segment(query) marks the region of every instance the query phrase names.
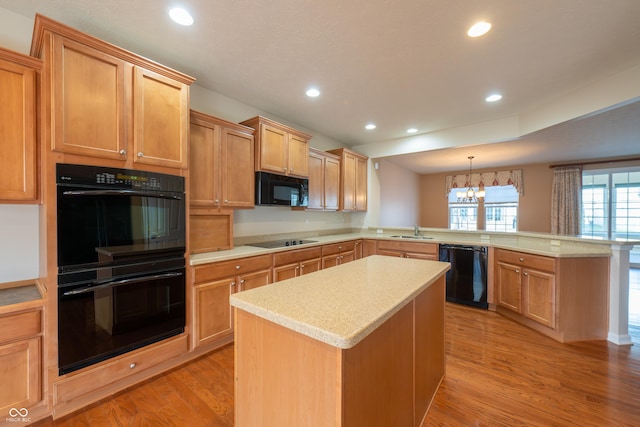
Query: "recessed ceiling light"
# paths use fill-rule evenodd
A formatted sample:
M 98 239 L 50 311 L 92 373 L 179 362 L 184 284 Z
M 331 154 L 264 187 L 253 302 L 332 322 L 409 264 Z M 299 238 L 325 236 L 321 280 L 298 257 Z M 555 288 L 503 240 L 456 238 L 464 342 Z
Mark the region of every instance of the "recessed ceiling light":
M 418 130 L 415 128 L 410 128 L 405 132 L 412 134 L 412 133 L 416 133 Z
M 374 123 L 370 123 L 365 126 L 365 128 L 368 130 L 372 130 L 376 128 L 376 125 Z
M 485 98 L 485 101 L 488 102 L 495 102 L 500 100 L 501 98 L 502 100 L 502 95 L 498 94 L 492 94 Z
M 475 24 L 468 29 L 467 34 L 470 37 L 478 37 L 483 35 L 487 33 L 491 28 L 491 24 L 487 22 L 481 21 Z
M 184 9 L 175 7 L 169 10 L 169 14 L 172 20 L 177 23 L 181 25 L 188 26 L 192 25 L 194 21 L 193 17 Z
M 310 97 L 316 97 L 320 95 L 320 91 L 318 89 L 314 88 L 311 88 L 306 91 L 306 95 Z

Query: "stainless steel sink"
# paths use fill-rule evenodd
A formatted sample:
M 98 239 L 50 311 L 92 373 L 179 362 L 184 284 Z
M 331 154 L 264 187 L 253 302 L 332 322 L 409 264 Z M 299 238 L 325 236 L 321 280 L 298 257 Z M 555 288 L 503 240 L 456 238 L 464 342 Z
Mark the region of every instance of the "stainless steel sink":
M 392 238 L 403 238 L 410 239 L 425 240 L 432 239 L 432 237 L 423 236 L 405 235 L 393 235 Z

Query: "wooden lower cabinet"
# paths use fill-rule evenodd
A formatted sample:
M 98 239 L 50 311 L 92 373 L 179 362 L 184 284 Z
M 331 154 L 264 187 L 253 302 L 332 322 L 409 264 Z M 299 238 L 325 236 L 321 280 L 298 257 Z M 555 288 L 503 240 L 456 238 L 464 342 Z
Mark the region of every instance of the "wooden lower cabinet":
M 322 248 L 322 269 L 327 268 L 353 261 L 356 259 L 356 242 L 362 242 L 360 241 L 346 241 L 333 244 L 324 245 Z M 359 243 L 358 247 L 361 247 L 361 243 Z
M 382 240 L 378 242 L 377 250 L 377 254 L 391 256 L 430 260 L 438 260 L 438 244 L 432 243 L 414 242 L 410 242 L 390 240 Z
M 0 375 L 3 385 L 0 389 L 0 413 L 4 417 L 8 415 L 11 408 L 29 410 L 43 399 L 42 358 L 42 309 L 34 309 L 0 316 Z
M 212 344 L 229 341 L 233 338 L 233 317 L 229 299 L 232 293 L 251 289 L 268 284 L 272 282 L 271 265 L 271 255 L 258 256 L 198 265 L 193 267 L 194 286 L 194 347 L 206 344 Z
M 593 339 L 606 339 L 608 330 L 608 291 L 609 285 L 608 270 L 609 259 L 605 257 L 565 258 L 556 258 L 500 249 L 495 249 L 494 271 L 496 295 L 496 311 L 562 342 Z
M 322 250 L 320 246 L 309 248 L 292 250 L 284 252 L 277 253 L 273 255 L 273 278 L 274 282 L 284 280 L 317 271 L 322 268 Z

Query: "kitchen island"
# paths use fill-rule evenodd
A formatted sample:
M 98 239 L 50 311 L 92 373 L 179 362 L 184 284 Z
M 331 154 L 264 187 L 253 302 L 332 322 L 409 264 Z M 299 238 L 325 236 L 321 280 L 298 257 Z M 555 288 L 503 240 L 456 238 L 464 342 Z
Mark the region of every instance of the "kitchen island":
M 445 274 L 450 268 L 448 263 L 412 259 L 372 256 L 350 263 L 232 295 L 230 299 L 235 311 L 235 423 L 239 426 L 389 426 L 420 426 L 444 374 L 444 328 Z

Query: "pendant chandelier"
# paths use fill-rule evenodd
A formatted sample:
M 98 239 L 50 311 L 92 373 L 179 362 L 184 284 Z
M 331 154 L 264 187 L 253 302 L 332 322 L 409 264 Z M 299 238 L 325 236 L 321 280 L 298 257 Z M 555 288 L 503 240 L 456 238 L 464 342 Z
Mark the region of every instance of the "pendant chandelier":
M 467 181 L 468 188 L 464 191 L 457 191 L 456 193 L 457 201 L 460 203 L 476 203 L 485 196 L 484 185 L 480 179 L 480 182 L 478 191 L 474 190 L 472 183 L 472 160 L 475 156 L 469 156 L 469 173 Z

